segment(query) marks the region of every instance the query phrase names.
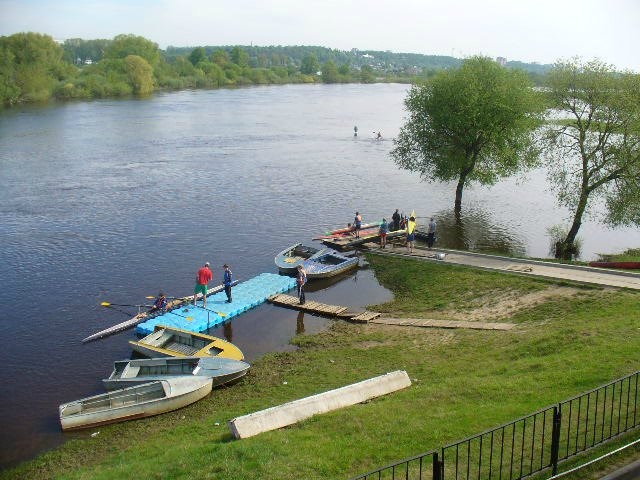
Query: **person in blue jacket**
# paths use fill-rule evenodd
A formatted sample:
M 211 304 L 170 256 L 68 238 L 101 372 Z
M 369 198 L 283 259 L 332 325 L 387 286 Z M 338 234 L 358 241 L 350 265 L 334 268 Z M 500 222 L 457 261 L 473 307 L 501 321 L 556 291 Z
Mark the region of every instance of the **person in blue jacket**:
M 227 298 L 227 303 L 232 303 L 232 272 L 228 264 L 223 265 L 224 270 L 223 279 L 224 290 L 226 294 Z

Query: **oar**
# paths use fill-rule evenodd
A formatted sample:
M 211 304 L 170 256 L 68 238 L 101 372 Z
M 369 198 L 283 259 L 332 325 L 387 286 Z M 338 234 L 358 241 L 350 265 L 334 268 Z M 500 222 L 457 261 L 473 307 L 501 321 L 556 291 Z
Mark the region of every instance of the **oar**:
M 147 305 L 143 304 L 139 305 L 127 304 L 122 304 L 107 302 L 101 302 L 101 304 L 99 305 L 106 307 L 115 306 L 136 307 L 140 308 L 143 307 L 151 308 L 154 305 Z
M 221 317 L 225 317 L 229 314 L 226 313 L 217 311 L 203 307 L 199 306 L 196 307 L 201 308 L 207 311 L 209 311 L 213 313 L 215 313 Z
M 186 297 L 165 297 L 167 300 L 171 299 L 172 300 L 179 299 L 183 299 Z M 144 298 L 149 299 L 154 299 L 158 297 L 156 296 L 147 296 Z

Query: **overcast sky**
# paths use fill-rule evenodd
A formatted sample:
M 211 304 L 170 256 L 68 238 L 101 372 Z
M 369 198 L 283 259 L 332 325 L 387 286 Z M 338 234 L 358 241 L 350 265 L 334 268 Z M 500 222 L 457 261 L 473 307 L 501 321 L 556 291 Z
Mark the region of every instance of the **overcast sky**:
M 630 69 L 640 72 L 640 0 L 276 0 L 0 0 L 0 36 L 29 31 L 51 35 L 56 41 L 71 38 L 94 39 L 110 39 L 121 33 L 140 35 L 156 43 L 163 49 L 170 46 L 245 45 L 315 45 L 338 49 L 384 50 L 463 57 L 478 54 L 528 62 L 548 63 L 576 56 L 588 59 L 598 58 L 621 69 Z

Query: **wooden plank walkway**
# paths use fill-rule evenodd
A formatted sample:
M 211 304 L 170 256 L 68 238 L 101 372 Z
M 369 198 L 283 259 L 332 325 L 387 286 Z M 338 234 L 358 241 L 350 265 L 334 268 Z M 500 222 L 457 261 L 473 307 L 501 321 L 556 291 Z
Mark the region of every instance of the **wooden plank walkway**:
M 381 317 L 381 313 L 377 312 L 365 311 L 357 313 L 347 311 L 348 307 L 325 304 L 314 301 L 308 301 L 300 305 L 298 298 L 294 296 L 282 294 L 278 294 L 269 298 L 268 301 L 275 305 L 291 308 L 309 313 L 333 317 L 337 317 L 352 322 L 377 324 L 420 327 L 443 328 L 460 328 L 486 330 L 508 330 L 516 326 L 510 323 L 478 322 L 443 320 Z
M 300 304 L 298 298 L 294 296 L 282 294 L 278 294 L 269 298 L 268 301 L 273 304 L 315 314 L 333 317 L 337 316 L 346 320 L 364 323 L 379 316 L 381 313 L 366 311 L 360 313 L 348 312 L 348 307 L 332 305 L 322 303 L 314 301 L 307 301 L 303 304 Z
M 288 307 L 308 312 L 321 314 L 331 316 L 335 316 L 346 311 L 347 307 L 324 304 L 319 302 L 312 301 L 308 301 L 303 304 L 299 304 L 299 299 L 295 296 L 279 294 L 269 298 L 268 301 L 276 305 Z
M 486 330 L 509 330 L 515 327 L 515 324 L 490 322 L 475 322 L 465 321 L 443 320 L 404 318 L 379 317 L 368 321 L 369 323 L 376 324 L 404 326 L 410 326 L 428 328 L 460 328 Z

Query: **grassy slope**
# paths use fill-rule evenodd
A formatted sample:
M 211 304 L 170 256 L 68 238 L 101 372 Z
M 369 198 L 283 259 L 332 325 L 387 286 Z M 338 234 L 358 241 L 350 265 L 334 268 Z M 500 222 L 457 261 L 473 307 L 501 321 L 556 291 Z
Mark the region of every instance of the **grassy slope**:
M 391 462 L 440 447 L 580 393 L 640 368 L 637 350 L 640 340 L 640 293 L 584 287 L 578 296 L 546 302 L 509 318 L 519 327 L 508 332 L 430 329 L 337 323 L 328 331 L 317 335 L 296 337 L 297 352 L 268 355 L 256 363 L 244 381 L 230 388 L 224 389 L 187 408 L 158 417 L 100 428 L 100 434 L 91 438 L 89 430 L 56 450 L 3 474 L 0 478 L 41 478 L 102 479 L 120 478 L 249 479 L 348 478 Z M 477 298 L 508 289 L 526 293 L 548 288 L 553 282 L 446 265 L 375 257 L 370 258 L 380 282 L 395 292 L 395 300 L 378 309 L 408 316 L 426 315 L 452 308 L 463 311 Z M 240 441 L 233 440 L 225 423 L 234 417 L 396 370 L 406 370 L 414 384 L 408 389 L 358 405 L 309 419 L 296 425 Z

